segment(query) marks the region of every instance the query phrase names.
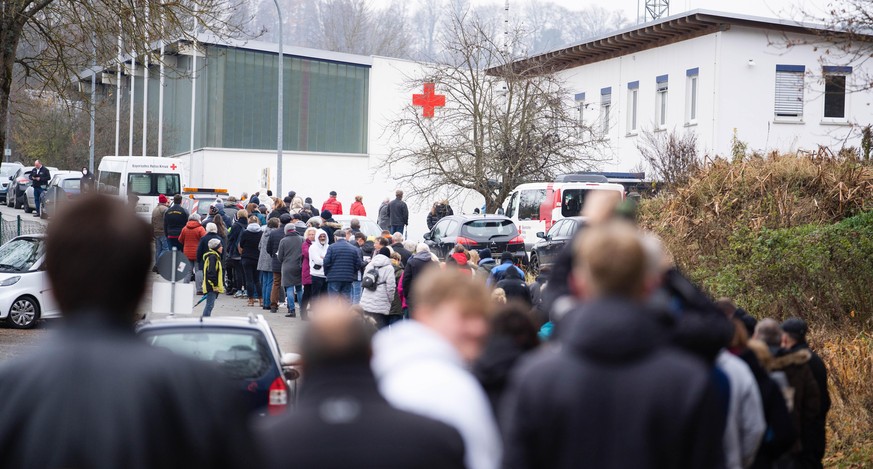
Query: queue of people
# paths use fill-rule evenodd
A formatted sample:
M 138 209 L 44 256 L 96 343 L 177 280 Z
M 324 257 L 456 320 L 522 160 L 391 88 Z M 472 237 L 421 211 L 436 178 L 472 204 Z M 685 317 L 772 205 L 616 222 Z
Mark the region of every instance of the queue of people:
M 334 224 L 329 208 L 316 216 L 282 209 L 296 204 L 276 200 L 271 207 L 239 207 L 224 238 L 217 227 L 219 206 L 202 232 L 173 206 L 164 211 L 164 235 L 203 241 L 202 288 L 212 299 L 242 278 L 249 303 L 274 309 L 284 299 L 291 317 L 296 311 L 309 320 L 301 342 L 304 376 L 296 409 L 251 425 L 245 421 L 223 381 L 186 360 L 167 360 L 165 351 L 144 347 L 131 333 L 133 312 L 145 289 L 151 238 L 145 226 L 117 201 L 96 196 L 62 214 L 50 228 L 47 271 L 54 285 L 69 285 L 57 299 L 71 326 L 54 350 L 0 369 L 0 429 L 1 467 L 287 467 L 646 468 L 822 468 L 829 401 L 826 366 L 807 343 L 808 326 L 801 318 L 757 320 L 728 299 L 714 301 L 680 273 L 658 239 L 619 215 L 612 202 L 593 195 L 586 203 L 586 222 L 552 268 L 531 282 L 510 257 L 460 248 L 439 260 L 426 245 L 407 241 L 400 230 L 372 239 Z M 67 263 L 82 260 L 98 250 L 116 253 L 85 279 Z M 47 450 L 26 438 L 50 430 L 54 444 Z M 65 390 L 44 394 L 38 402 L 24 398 L 30 389 Z M 123 363 L 113 346 L 136 357 Z M 226 251 L 239 253 L 239 268 Z M 114 393 L 117 383 L 125 383 L 125 393 Z M 267 212 L 264 224 L 252 211 Z M 63 220 L 81 227 L 72 233 Z M 161 407 L 147 396 L 161 395 Z M 91 240 L 107 239 L 98 249 Z

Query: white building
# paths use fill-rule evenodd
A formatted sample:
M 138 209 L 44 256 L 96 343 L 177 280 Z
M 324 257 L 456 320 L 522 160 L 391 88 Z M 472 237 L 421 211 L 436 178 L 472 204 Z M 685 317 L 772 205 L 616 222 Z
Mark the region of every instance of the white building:
M 573 90 L 581 120 L 602 130 L 608 160 L 603 169 L 627 171 L 642 167 L 637 146 L 642 130 L 695 132 L 700 154 L 729 155 L 734 134 L 752 150 L 769 151 L 817 150 L 818 146 L 860 146 L 860 128 L 872 122 L 871 91 L 852 92 L 873 72 L 869 63 L 853 63 L 824 38 L 823 33 L 840 40 L 841 34 L 793 22 L 697 10 L 632 27 L 570 47 L 529 58 L 556 67 L 569 89 Z

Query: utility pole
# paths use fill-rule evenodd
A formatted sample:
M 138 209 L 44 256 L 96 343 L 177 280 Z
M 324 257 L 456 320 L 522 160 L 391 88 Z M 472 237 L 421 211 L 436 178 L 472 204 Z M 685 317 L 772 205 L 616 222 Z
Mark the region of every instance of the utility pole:
M 278 46 L 278 104 L 277 127 L 277 172 L 276 177 L 277 181 L 276 190 L 276 194 L 281 200 L 282 196 L 282 171 L 283 149 L 283 107 L 284 103 L 283 92 L 284 85 L 283 80 L 283 64 L 284 54 L 283 50 L 282 13 L 279 5 L 278 0 L 274 0 L 278 16 L 278 31 L 279 35 Z

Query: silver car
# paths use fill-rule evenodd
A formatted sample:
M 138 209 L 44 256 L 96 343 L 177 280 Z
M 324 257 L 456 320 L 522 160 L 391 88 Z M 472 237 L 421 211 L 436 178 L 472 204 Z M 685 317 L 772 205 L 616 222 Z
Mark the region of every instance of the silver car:
M 25 191 L 25 195 L 23 205 L 24 211 L 27 213 L 31 213 L 36 209 L 36 205 L 34 189 L 31 183 Z M 50 169 L 52 178 L 48 185 L 46 187 L 43 196 L 47 193 L 49 189 L 57 185 L 62 180 L 61 176 L 67 176 L 73 174 L 79 174 L 81 177 L 81 173 L 77 171 L 60 171 L 58 170 L 52 171 Z

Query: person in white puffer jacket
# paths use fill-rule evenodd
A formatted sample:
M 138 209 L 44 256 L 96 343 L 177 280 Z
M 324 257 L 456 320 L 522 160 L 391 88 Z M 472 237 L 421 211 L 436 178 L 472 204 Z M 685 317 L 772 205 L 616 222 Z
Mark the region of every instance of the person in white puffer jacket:
M 382 247 L 378 253 L 364 269 L 365 278 L 371 271 L 375 271 L 376 284 L 374 289 L 362 288 L 360 304 L 366 314 L 374 319 L 378 328 L 383 329 L 389 325 L 389 315 L 397 287 L 395 277 L 394 268 L 390 259 L 391 251 L 388 247 Z
M 323 265 L 329 243 L 327 232 L 319 228 L 316 232 L 315 240 L 309 248 L 310 273 L 312 277 L 312 290 L 310 300 L 314 300 L 327 291 L 327 285 L 325 269 Z

